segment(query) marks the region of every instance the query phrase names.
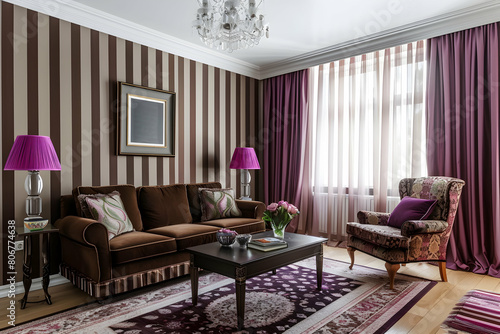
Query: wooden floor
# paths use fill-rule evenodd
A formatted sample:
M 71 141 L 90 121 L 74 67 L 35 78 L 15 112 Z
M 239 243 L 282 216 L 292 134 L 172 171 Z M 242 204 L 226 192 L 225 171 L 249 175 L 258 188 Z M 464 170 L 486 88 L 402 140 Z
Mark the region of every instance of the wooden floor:
M 481 289 L 500 293 L 500 279 L 488 276 L 458 271 L 447 270 L 448 282 L 444 283 L 440 281 L 438 267 L 425 263 L 415 263 L 402 267 L 398 272 L 438 281 L 437 285 L 429 292 L 406 314 L 390 329 L 388 333 L 409 333 L 414 334 L 419 333 L 426 334 L 445 333 L 440 326 L 454 306 L 467 291 L 474 289 Z M 49 291 L 52 297 L 52 306 L 45 303 L 29 303 L 24 310 L 20 310 L 18 302 L 16 313 L 16 325 L 82 305 L 93 302 L 93 299 L 70 284 L 49 287 Z M 356 264 L 377 268 L 385 271 L 384 262 L 360 252 L 355 252 Z M 345 248 L 325 247 L 324 252 L 325 257 L 343 261 L 351 262 Z M 1 315 L 7 309 L 10 299 L 3 297 L 0 301 Z M 39 290 L 30 293 L 30 300 L 43 299 L 43 292 Z M 0 319 L 0 329 L 9 327 L 6 319 L 3 315 Z M 19 295 L 17 300 L 23 296 Z

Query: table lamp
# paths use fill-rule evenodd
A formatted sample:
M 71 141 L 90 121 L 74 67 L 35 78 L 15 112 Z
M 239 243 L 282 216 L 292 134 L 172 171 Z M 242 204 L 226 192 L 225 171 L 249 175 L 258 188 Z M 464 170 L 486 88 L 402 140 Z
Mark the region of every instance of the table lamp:
M 254 149 L 246 147 L 237 147 L 234 152 L 230 164 L 229 169 L 242 169 L 240 178 L 242 187 L 242 196 L 239 198 L 242 200 L 253 200 L 249 197 L 250 195 L 250 185 L 251 177 L 249 169 L 261 169 Z
M 19 135 L 16 138 L 5 165 L 4 170 L 27 170 L 28 174 L 25 181 L 25 189 L 28 195 L 26 202 L 26 212 L 29 218 L 39 218 L 42 211 L 42 200 L 40 196 L 43 188 L 43 182 L 39 172 L 41 170 L 61 170 L 61 166 L 58 158 L 50 138 L 46 136 L 28 135 Z

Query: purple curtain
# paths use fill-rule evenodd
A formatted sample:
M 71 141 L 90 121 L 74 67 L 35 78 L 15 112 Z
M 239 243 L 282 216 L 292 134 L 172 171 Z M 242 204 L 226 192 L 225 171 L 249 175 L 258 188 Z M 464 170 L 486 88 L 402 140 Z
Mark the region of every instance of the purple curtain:
M 308 84 L 308 69 L 287 74 L 264 80 L 264 169 L 264 195 L 266 204 L 281 200 L 285 200 L 297 206 L 300 211 L 301 190 L 304 162 L 305 139 L 307 122 Z M 296 232 L 298 221 L 296 217 L 287 227 L 287 231 Z
M 435 38 L 428 41 L 428 98 L 427 102 L 428 138 L 428 169 L 430 175 L 442 175 L 458 177 L 466 181 L 448 248 L 447 267 L 500 277 L 500 154 L 499 150 L 500 136 L 500 96 L 499 37 L 500 23 L 495 23 Z

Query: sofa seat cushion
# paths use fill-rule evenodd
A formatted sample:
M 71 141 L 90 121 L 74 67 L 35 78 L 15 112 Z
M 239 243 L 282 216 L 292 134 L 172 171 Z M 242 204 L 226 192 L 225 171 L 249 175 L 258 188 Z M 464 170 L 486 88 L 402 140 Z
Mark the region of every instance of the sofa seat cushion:
M 178 185 L 156 186 L 145 186 L 137 188 L 137 196 L 144 228 L 146 230 L 170 225 L 191 223 L 192 219 L 189 207 L 186 188 L 185 184 L 176 184 Z
M 347 223 L 347 234 L 351 235 L 368 242 L 387 248 L 398 248 L 409 249 L 409 242 L 410 238 L 402 236 L 400 229 L 394 227 L 383 225 L 378 225 L 354 223 Z
M 198 224 L 178 224 L 176 225 L 168 226 L 152 229 L 147 231 L 148 233 L 161 235 L 175 238 L 178 250 L 182 250 L 186 248 L 199 245 L 216 241 L 216 231 L 220 229 L 218 227 Z
M 261 232 L 265 232 L 265 225 L 264 221 L 258 219 L 250 218 L 227 218 L 223 219 L 219 219 L 203 222 L 198 224 L 214 226 L 221 228 L 225 228 L 233 230 L 240 234 L 249 234 Z
M 112 264 L 117 265 L 143 259 L 174 252 L 177 250 L 175 239 L 171 237 L 144 232 L 133 231 L 128 233 L 122 234 L 110 240 L 109 243 L 111 254 Z

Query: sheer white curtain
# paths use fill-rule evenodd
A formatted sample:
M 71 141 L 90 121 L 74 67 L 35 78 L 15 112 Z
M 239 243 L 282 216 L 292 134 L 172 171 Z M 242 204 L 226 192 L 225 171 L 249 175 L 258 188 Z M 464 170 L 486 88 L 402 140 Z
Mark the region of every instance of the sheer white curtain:
M 426 176 L 425 127 L 424 97 L 425 89 L 425 43 L 420 41 L 409 44 L 346 59 L 315 67 L 310 70 L 309 84 L 310 88 L 309 97 L 310 112 L 307 132 L 308 144 L 305 183 L 303 187 L 303 205 L 299 231 L 314 234 L 326 235 L 332 240 L 344 240 L 346 222 L 356 220 L 357 210 L 370 210 L 390 212 L 399 200 L 398 183 L 403 177 Z

